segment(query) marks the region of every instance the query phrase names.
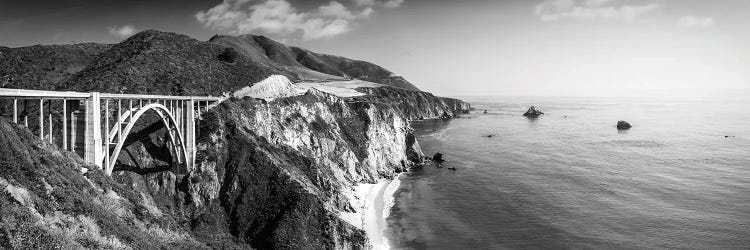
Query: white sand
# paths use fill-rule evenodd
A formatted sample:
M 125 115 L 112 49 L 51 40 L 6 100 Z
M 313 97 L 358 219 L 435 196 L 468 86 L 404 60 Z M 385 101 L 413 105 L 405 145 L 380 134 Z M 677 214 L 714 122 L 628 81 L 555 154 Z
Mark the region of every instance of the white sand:
M 354 188 L 354 192 L 349 195 L 353 206 L 358 211 L 353 213 L 341 213 L 338 217 L 365 231 L 374 249 L 391 249 L 385 234 L 387 226 L 386 219 L 389 215 L 394 200 L 393 195 L 400 184 L 398 177 L 394 181 L 386 180 L 379 181 L 377 184 L 359 184 Z

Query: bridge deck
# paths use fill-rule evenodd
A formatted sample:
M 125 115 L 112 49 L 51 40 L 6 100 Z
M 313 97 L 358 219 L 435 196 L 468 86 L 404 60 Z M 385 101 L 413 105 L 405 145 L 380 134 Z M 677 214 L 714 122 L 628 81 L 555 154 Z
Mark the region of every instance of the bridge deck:
M 172 151 L 177 163 L 182 163 L 189 169 L 194 165 L 195 153 L 196 123 L 200 118 L 202 109 L 209 109 L 213 103 L 221 102 L 224 97 L 201 96 L 142 95 L 138 94 L 117 94 L 93 92 L 54 91 L 0 88 L 0 99 L 11 100 L 13 121 L 17 123 L 22 119 L 25 126 L 29 127 L 29 115 L 28 100 L 39 99 L 38 109 L 30 111 L 38 113 L 38 131 L 40 139 L 44 139 L 46 134 L 50 143 L 54 143 L 55 135 L 52 128 L 56 121 L 62 124 L 62 148 L 67 151 L 69 145 L 75 148 L 76 140 L 80 134 L 77 130 L 83 130 L 83 157 L 86 163 L 102 167 L 107 174 L 111 174 L 120 152 L 134 124 L 144 112 L 152 110 L 160 116 L 168 130 Z M 19 101 L 23 101 L 23 117 L 19 117 Z M 57 108 L 63 109 L 61 113 L 52 111 Z M 85 107 L 83 116 L 80 112 L 81 107 Z M 114 150 L 110 149 L 113 144 L 117 145 Z M 109 103 L 114 104 L 111 111 Z M 45 131 L 45 122 L 47 126 L 48 131 Z M 112 120 L 114 126 L 109 126 Z
M 0 88 L 0 97 L 9 97 L 22 98 L 26 97 L 31 98 L 60 99 L 68 98 L 69 99 L 83 99 L 91 97 L 91 93 L 84 92 L 62 91 L 52 91 L 36 90 L 18 89 Z M 192 99 L 198 101 L 219 101 L 225 98 L 220 97 L 202 96 L 181 96 L 159 95 L 122 94 L 99 93 L 99 98 L 116 99 L 148 99 L 171 100 L 188 100 Z

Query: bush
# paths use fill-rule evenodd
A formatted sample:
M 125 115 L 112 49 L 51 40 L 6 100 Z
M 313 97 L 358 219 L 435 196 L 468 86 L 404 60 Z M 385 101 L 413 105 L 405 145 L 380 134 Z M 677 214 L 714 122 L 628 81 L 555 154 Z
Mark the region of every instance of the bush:
M 235 63 L 239 56 L 239 53 L 233 48 L 226 47 L 217 57 L 220 61 L 221 61 L 229 63 Z

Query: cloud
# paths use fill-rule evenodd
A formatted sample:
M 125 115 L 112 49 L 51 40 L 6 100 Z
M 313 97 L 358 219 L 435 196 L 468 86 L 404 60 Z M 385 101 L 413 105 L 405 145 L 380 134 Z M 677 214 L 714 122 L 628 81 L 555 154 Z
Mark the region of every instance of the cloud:
M 138 32 L 138 28 L 137 30 L 133 25 L 123 25 L 125 26 L 117 27 L 108 27 L 108 31 L 111 35 L 116 36 L 122 38 L 126 38 Z
M 543 21 L 556 21 L 565 19 L 586 20 L 602 19 L 617 20 L 632 20 L 642 15 L 660 8 L 661 5 L 654 3 L 641 4 L 637 5 L 617 4 L 618 0 L 547 0 L 535 6 L 535 14 Z
M 384 3 L 384 6 L 388 8 L 396 8 L 400 7 L 401 4 L 403 4 L 404 0 L 389 0 Z
M 315 18 L 306 21 L 302 26 L 303 34 L 303 39 L 307 40 L 311 40 L 329 37 L 331 37 L 348 32 L 351 29 L 349 21 L 344 19 L 336 19 L 332 21 L 320 18 Z
M 353 2 L 359 6 L 373 6 L 378 2 L 375 0 L 353 0 Z
M 680 26 L 688 28 L 708 28 L 713 27 L 715 23 L 713 19 L 714 18 L 708 17 L 683 16 L 678 21 L 678 22 Z
M 372 0 L 352 0 L 356 5 L 361 6 L 374 7 L 372 6 L 381 5 L 387 8 L 397 8 L 401 6 L 405 1 L 403 0 L 388 0 L 384 1 Z
M 368 18 L 374 11 L 374 7 L 381 4 L 385 7 L 398 6 L 403 3 L 403 0 L 393 0 L 383 3 L 373 0 L 353 0 L 354 4 L 353 8 L 348 7 L 338 1 L 332 1 L 306 11 L 301 11 L 296 8 L 287 0 L 224 0 L 222 3 L 211 8 L 197 13 L 194 17 L 207 28 L 227 32 L 231 34 L 245 34 L 259 31 L 264 33 L 278 35 L 284 38 L 301 33 L 303 39 L 310 40 L 328 38 L 343 34 L 352 30 L 358 21 Z
M 347 19 L 354 19 L 355 15 L 346 7 L 342 4 L 336 1 L 333 1 L 328 4 L 320 6 L 318 8 L 318 12 L 321 16 L 338 18 Z

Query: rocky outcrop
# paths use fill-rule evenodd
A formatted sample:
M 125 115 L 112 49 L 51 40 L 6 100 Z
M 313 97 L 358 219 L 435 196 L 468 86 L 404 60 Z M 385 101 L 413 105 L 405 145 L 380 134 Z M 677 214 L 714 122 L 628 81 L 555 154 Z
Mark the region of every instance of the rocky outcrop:
M 433 159 L 431 160 L 437 163 L 441 163 L 445 162 L 445 159 L 443 158 L 443 154 L 438 152 L 439 153 L 435 153 L 431 159 Z
M 626 121 L 621 120 L 619 121 L 618 121 L 616 126 L 618 130 L 627 130 L 631 128 L 632 127 L 631 124 Z
M 223 103 L 206 116 L 201 132 L 198 168 L 188 175 L 187 193 L 198 211 L 196 219 L 201 221 L 198 231 L 217 231 L 216 225 L 226 224 L 231 234 L 244 240 L 259 248 L 311 248 L 316 249 L 347 248 L 364 248 L 368 245 L 364 232 L 338 218 L 337 213 L 354 211 L 345 195 L 358 182 L 373 183 L 382 178 L 392 178 L 396 173 L 404 171 L 422 156 L 406 121 L 388 106 L 369 103 L 351 103 L 313 89 L 304 95 L 265 102 L 252 99 L 235 99 Z
M 460 100 L 451 98 L 437 97 L 430 93 L 419 91 L 413 91 L 391 87 L 367 88 L 357 88 L 357 91 L 368 94 L 366 95 L 352 98 L 352 101 L 361 102 L 365 102 L 380 103 L 391 107 L 399 112 L 401 116 L 409 120 L 437 119 L 438 118 L 451 118 L 456 117 L 460 114 L 468 112 L 471 108 L 469 104 Z
M 522 115 L 530 118 L 534 118 L 539 117 L 539 116 L 545 114 L 541 111 L 539 110 L 534 106 L 532 106 Z

